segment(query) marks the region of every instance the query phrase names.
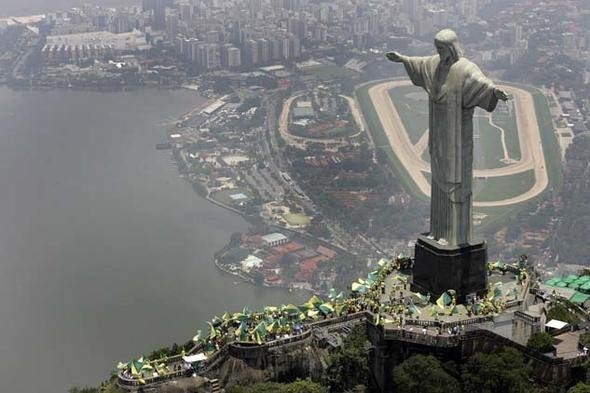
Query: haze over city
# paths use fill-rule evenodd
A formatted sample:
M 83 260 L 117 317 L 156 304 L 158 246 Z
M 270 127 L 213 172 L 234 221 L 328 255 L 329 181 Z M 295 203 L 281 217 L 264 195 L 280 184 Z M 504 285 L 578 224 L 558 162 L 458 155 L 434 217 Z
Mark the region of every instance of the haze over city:
M 4 0 L 0 5 L 0 273 L 0 382 L 10 392 L 186 391 L 238 393 L 260 391 L 456 392 L 489 391 L 589 392 L 587 319 L 590 305 L 590 176 L 590 5 L 587 1 L 397 0 L 386 1 L 226 0 Z M 490 376 L 490 364 L 504 364 L 503 371 Z

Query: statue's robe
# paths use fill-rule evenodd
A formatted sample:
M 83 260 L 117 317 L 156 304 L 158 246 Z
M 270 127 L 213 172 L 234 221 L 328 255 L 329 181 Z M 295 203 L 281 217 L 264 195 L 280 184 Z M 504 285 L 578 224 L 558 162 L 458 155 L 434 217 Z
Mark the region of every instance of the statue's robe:
M 473 156 L 473 109 L 478 106 L 490 112 L 494 110 L 498 100 L 494 93 L 495 86 L 481 71 L 475 64 L 462 57 L 450 66 L 440 65 L 439 55 L 424 57 L 405 57 L 403 63 L 413 84 L 424 88 L 429 96 L 429 149 L 431 160 L 431 208 L 430 235 L 437 239 L 445 239 L 449 245 L 461 245 L 470 243 L 472 235 L 472 207 L 473 203 L 472 190 Z

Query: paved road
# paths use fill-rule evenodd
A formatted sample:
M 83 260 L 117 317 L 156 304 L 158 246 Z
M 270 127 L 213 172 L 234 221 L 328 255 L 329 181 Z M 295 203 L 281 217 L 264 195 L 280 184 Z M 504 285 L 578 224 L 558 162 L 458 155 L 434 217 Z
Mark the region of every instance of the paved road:
M 511 86 L 501 86 L 514 97 L 515 109 L 521 153 L 521 159 L 505 167 L 491 169 L 475 170 L 473 176 L 482 178 L 512 175 L 534 169 L 535 179 L 534 185 L 526 192 L 517 196 L 495 201 L 477 202 L 473 205 L 482 207 L 501 206 L 519 203 L 535 197 L 545 190 L 548 184 L 548 178 L 543 150 L 532 95 L 527 91 Z M 430 171 L 430 164 L 422 159 L 421 155 L 417 154 L 417 150 L 424 146 L 423 138 L 418 142 L 419 146 L 413 145 L 388 92 L 395 87 L 412 84 L 409 80 L 396 80 L 382 83 L 372 86 L 368 92 L 389 142 L 395 154 L 402 163 L 422 193 L 430 197 L 430 186 L 424 174 Z

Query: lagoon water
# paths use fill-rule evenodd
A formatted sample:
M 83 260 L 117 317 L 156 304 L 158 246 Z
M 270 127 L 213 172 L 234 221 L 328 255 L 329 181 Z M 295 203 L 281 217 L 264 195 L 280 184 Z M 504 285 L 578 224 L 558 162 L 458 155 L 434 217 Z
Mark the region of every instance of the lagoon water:
M 65 392 L 72 385 L 94 385 L 106 378 L 119 360 L 124 361 L 157 347 L 185 341 L 213 315 L 241 309 L 244 304 L 254 308 L 267 304 L 301 300 L 302 295 L 280 290 L 259 288 L 243 283 L 234 286 L 235 278 L 220 272 L 212 264 L 212 255 L 227 242 L 232 232 L 246 230 L 248 226 L 242 218 L 210 203 L 195 194 L 189 184 L 180 179 L 167 151 L 155 151 L 155 144 L 164 140 L 164 128 L 161 123 L 188 111 L 202 99 L 193 92 L 148 90 L 112 93 L 62 91 L 42 92 L 14 91 L 0 87 L 0 378 L 1 390 L 12 393 Z

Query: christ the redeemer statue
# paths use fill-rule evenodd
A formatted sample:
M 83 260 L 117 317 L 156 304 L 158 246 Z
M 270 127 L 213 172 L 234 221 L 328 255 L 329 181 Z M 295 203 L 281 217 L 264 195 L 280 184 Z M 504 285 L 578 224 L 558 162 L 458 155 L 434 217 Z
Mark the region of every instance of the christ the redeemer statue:
M 396 52 L 389 52 L 385 55 L 390 61 L 403 63 L 408 74 L 414 85 L 422 87 L 429 94 L 429 149 L 431 160 L 431 202 L 430 237 L 442 243 L 452 246 L 469 244 L 472 239 L 472 225 L 473 119 L 474 108 L 478 106 L 490 112 L 494 110 L 498 100 L 507 100 L 508 96 L 505 92 L 495 87 L 494 83 L 486 77 L 476 65 L 463 57 L 455 31 L 444 29 L 435 35 L 436 55 L 423 57 L 410 57 L 401 55 Z

